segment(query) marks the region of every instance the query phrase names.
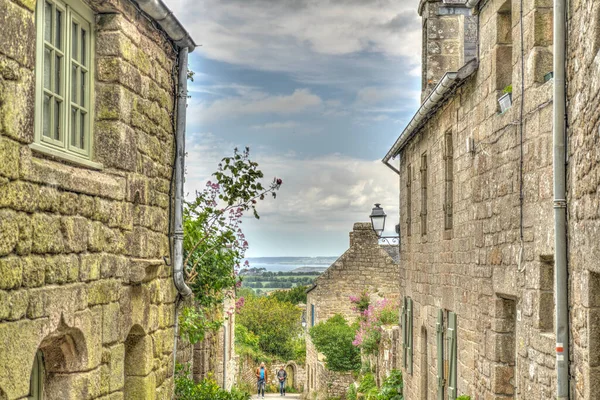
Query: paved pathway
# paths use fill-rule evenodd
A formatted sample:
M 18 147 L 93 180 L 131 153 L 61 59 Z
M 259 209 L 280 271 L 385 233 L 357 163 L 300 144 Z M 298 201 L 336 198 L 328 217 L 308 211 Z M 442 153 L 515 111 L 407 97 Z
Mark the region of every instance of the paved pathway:
M 293 394 L 289 393 L 284 397 L 282 397 L 278 394 L 268 393 L 270 394 L 265 394 L 265 399 L 269 398 L 270 399 L 275 399 L 273 398 L 280 399 L 284 399 L 288 400 L 293 399 L 300 399 L 300 394 Z M 256 399 L 256 395 L 255 394 L 252 398 L 253 400 Z

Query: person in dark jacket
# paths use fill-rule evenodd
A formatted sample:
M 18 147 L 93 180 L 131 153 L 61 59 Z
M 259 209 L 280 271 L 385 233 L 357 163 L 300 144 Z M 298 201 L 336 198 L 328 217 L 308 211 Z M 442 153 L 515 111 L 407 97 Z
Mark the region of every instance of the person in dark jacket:
M 282 368 L 278 371 L 277 376 L 280 386 L 280 394 L 281 396 L 285 396 L 285 385 L 287 377 L 287 373 L 283 367 L 280 367 Z

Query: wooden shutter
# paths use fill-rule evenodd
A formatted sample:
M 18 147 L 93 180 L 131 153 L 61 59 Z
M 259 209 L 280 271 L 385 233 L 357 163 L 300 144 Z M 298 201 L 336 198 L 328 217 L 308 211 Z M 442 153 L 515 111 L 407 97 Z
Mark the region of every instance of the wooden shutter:
M 406 315 L 407 325 L 407 334 L 408 332 L 407 341 L 407 350 L 406 348 L 407 355 L 408 373 L 411 374 L 413 373 L 413 302 L 411 298 L 407 298 L 407 311 Z
M 443 334 L 444 327 L 443 320 L 443 310 L 439 308 L 436 326 L 437 352 L 437 366 L 438 400 L 444 400 L 444 388 L 445 384 L 444 379 L 444 371 Z
M 407 349 L 407 336 L 408 338 L 407 329 L 407 299 L 406 295 L 403 299 L 403 304 L 401 316 L 402 336 L 403 334 L 402 343 L 402 347 L 403 355 L 402 359 L 404 369 L 407 370 L 408 366 Z
M 457 323 L 456 313 L 452 312 L 448 312 L 448 345 L 449 371 L 448 394 L 448 400 L 455 400 L 457 396 Z

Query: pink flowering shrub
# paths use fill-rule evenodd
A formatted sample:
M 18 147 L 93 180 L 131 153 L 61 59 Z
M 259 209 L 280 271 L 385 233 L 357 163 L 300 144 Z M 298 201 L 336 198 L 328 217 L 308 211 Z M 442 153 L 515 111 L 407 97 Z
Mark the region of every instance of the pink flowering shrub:
M 360 313 L 357 329 L 353 345 L 360 348 L 365 354 L 372 354 L 377 353 L 381 339 L 382 326 L 385 325 L 397 323 L 397 305 L 392 301 L 384 299 L 371 304 L 368 293 L 365 291 L 359 296 L 351 296 L 350 301 L 356 305 L 355 310 Z

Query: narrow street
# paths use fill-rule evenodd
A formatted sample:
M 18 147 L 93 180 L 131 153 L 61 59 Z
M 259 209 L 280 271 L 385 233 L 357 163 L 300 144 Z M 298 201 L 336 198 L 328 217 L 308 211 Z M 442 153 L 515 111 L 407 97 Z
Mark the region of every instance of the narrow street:
M 278 394 L 270 393 L 269 394 L 265 394 L 265 398 L 269 398 L 288 399 L 300 399 L 300 394 L 287 394 L 285 395 L 287 396 L 283 397 Z M 253 400 L 254 399 L 257 397 L 253 396 Z

